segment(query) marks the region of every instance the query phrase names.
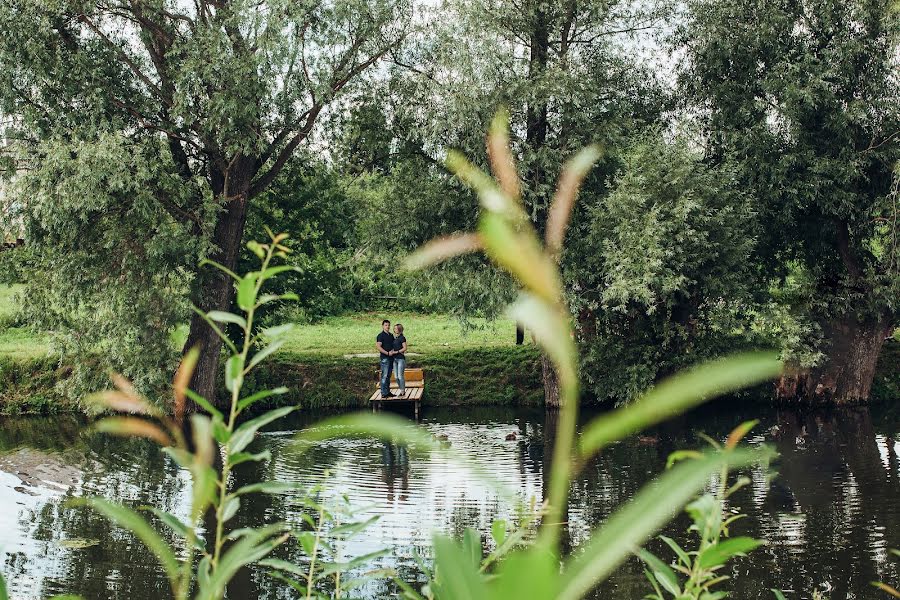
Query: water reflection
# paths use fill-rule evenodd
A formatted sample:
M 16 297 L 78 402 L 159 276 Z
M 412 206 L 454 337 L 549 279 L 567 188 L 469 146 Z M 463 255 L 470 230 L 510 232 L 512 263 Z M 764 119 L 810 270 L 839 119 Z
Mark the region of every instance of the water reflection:
M 677 419 L 639 437 L 613 445 L 586 466 L 572 486 L 566 541 L 574 550 L 617 507 L 663 469 L 667 455 L 676 448 L 697 447 L 699 430 L 722 440 L 737 423 L 750 418 L 763 419 L 750 443 L 772 443 L 781 454 L 774 479 L 758 467 L 747 472 L 752 483 L 734 496 L 733 503 L 750 516 L 736 525 L 736 532 L 766 538 L 770 544 L 730 566 L 734 598 L 766 598 L 772 586 L 792 591 L 791 598 L 808 598 L 818 589 L 834 600 L 873 597 L 869 580 L 900 581 L 900 574 L 887 549 L 900 546 L 900 418 L 884 411 L 857 410 L 805 415 L 762 407 L 720 405 Z M 80 593 L 89 598 L 166 598 L 168 587 L 151 555 L 132 537 L 89 511 L 66 508 L 65 500 L 76 495 L 100 495 L 117 498 L 133 506 L 152 503 L 180 516 L 187 510 L 187 478 L 150 443 L 85 433 L 78 419 L 6 419 L 0 426 L 0 532 L 3 565 L 14 598 L 44 598 L 60 592 Z M 270 431 L 256 438 L 248 451 L 270 450 L 272 461 L 239 465 L 234 472 L 235 486 L 267 479 L 326 484 L 320 500 L 333 503 L 346 494 L 361 511 L 360 517 L 380 516 L 375 526 L 345 551 L 349 557 L 389 547 L 395 550 L 377 565 L 397 567 L 410 582 L 420 578 L 412 553 L 428 556 L 433 530 L 457 533 L 470 526 L 480 530 L 486 548 L 493 518 L 515 518 L 510 501 L 447 457 L 374 440 L 333 440 L 301 453 L 292 442 L 294 431 L 311 424 L 300 416 L 281 431 Z M 422 425 L 523 498 L 543 498 L 553 443 L 554 420 L 540 411 L 465 408 L 427 411 Z M 282 520 L 302 527 L 302 508 L 291 495 L 248 497 L 232 523 L 237 528 Z M 259 570 L 246 570 L 229 587 L 229 598 L 290 597 L 288 590 Z M 597 597 L 640 598 L 647 592 L 640 565 L 632 559 L 597 591 Z M 369 597 L 383 597 L 395 591 L 388 582 L 379 582 L 364 590 Z M 686 519 L 678 518 L 665 533 L 685 542 Z M 296 546 L 285 546 L 277 551 L 280 558 L 303 561 Z M 650 547 L 668 558 L 667 549 L 654 541 Z

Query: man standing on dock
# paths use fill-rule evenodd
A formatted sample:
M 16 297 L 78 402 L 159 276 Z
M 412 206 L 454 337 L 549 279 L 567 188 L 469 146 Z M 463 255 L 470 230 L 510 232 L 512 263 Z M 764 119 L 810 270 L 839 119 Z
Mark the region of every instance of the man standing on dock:
M 376 338 L 376 349 L 378 350 L 380 358 L 381 375 L 380 384 L 382 398 L 389 398 L 394 396 L 390 391 L 390 385 L 393 362 L 392 354 L 394 346 L 394 337 L 390 332 L 390 320 L 383 320 L 382 325 L 382 331 Z

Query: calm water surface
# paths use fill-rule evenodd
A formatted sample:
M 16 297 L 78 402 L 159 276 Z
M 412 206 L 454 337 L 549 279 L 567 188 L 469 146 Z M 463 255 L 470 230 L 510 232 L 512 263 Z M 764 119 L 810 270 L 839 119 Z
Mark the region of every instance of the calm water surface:
M 764 538 L 768 545 L 729 565 L 733 581 L 726 585 L 736 599 L 772 598 L 768 588 L 786 589 L 789 598 L 811 598 L 815 590 L 834 600 L 884 597 L 868 583 L 874 579 L 900 583 L 899 562 L 887 550 L 900 547 L 900 415 L 877 409 L 805 415 L 758 406 L 740 407 L 725 401 L 613 446 L 584 469 L 572 487 L 567 544 L 574 551 L 613 510 L 664 468 L 667 455 L 674 449 L 700 447 L 699 431 L 722 439 L 737 423 L 750 418 L 762 419 L 749 443 L 771 443 L 780 453 L 775 479 L 758 469 L 748 473 L 753 483 L 734 496 L 734 505 L 750 516 L 736 526 L 737 532 Z M 168 596 L 168 587 L 155 560 L 134 538 L 88 510 L 66 507 L 67 498 L 97 494 L 133 505 L 152 504 L 183 516 L 188 506 L 188 477 L 150 443 L 87 433 L 78 419 L 54 418 L 0 420 L 0 555 L 13 599 L 45 598 L 58 593 L 78 593 L 87 598 L 155 599 Z M 350 556 L 389 547 L 394 550 L 376 564 L 398 568 L 408 581 L 422 580 L 413 553 L 429 556 L 432 531 L 460 532 L 468 526 L 479 530 L 488 549 L 491 520 L 510 517 L 511 503 L 440 453 L 417 452 L 373 440 L 329 441 L 301 454 L 293 443 L 293 435 L 314 420 L 299 417 L 259 436 L 249 450 L 270 450 L 273 458 L 268 463 L 240 465 L 235 475 L 235 486 L 266 479 L 325 485 L 324 501 L 347 495 L 362 517 L 379 515 L 377 523 L 345 552 Z M 542 498 L 554 424 L 542 412 L 513 409 L 425 409 L 421 424 L 525 498 Z M 236 527 L 279 521 L 300 524 L 301 506 L 289 495 L 247 498 L 232 524 Z M 648 592 L 638 561 L 632 560 L 595 593 L 597 598 L 638 599 Z M 261 570 L 247 570 L 229 590 L 229 598 L 291 598 L 292 593 Z M 369 598 L 389 597 L 395 592 L 391 584 L 380 582 L 363 589 Z M 669 526 L 666 533 L 688 543 L 682 516 Z M 281 557 L 301 561 L 294 547 L 282 547 Z M 662 544 L 652 541 L 650 547 L 669 560 Z

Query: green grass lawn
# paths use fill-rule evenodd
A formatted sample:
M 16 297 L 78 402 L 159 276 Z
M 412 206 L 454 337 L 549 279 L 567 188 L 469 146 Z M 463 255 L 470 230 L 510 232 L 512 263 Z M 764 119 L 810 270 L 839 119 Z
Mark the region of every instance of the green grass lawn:
M 394 322 L 403 322 L 410 352 L 426 355 L 461 349 L 484 349 L 513 346 L 515 341 L 515 323 L 507 318 L 489 322 L 475 318 L 465 330 L 456 318 L 443 315 L 425 315 L 398 312 L 386 315 Z M 301 324 L 294 331 L 282 351 L 282 355 L 326 355 L 334 357 L 350 354 L 375 353 L 375 338 L 380 331 L 380 323 L 385 313 L 361 313 L 345 316 L 331 317 L 314 324 Z M 19 285 L 0 286 L 0 358 L 39 358 L 47 354 L 49 345 L 46 336 L 16 325 L 15 317 L 18 306 L 15 296 L 23 287 Z M 173 336 L 173 343 L 184 342 L 187 327 L 179 328 L 181 335 Z
M 464 330 L 456 318 L 439 315 L 424 315 L 408 313 L 394 313 L 386 316 L 394 322 L 402 323 L 410 352 L 427 355 L 452 350 L 471 348 L 494 348 L 515 345 L 515 324 L 512 320 L 503 319 L 488 323 L 483 320 L 474 320 L 471 327 Z M 293 332 L 283 351 L 294 354 L 330 354 L 335 355 L 375 353 L 375 338 L 381 330 L 381 322 L 385 313 L 362 313 L 353 315 L 328 318 L 317 324 L 302 325 Z
M 18 285 L 0 286 L 0 358 L 23 359 L 39 358 L 46 355 L 48 351 L 48 342 L 45 336 L 33 332 L 24 327 L 17 326 L 16 315 L 18 308 L 17 293 L 21 291 L 23 286 Z

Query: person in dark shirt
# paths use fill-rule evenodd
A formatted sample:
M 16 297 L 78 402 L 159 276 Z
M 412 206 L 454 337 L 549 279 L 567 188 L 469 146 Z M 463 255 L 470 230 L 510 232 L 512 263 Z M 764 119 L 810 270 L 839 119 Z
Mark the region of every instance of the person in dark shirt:
M 407 350 L 407 341 L 403 333 L 404 329 L 402 324 L 398 323 L 394 325 L 393 360 L 394 371 L 398 384 L 400 395 L 405 395 L 405 371 L 406 359 L 405 354 Z
M 376 348 L 379 352 L 381 373 L 380 382 L 380 389 L 382 398 L 388 398 L 394 396 L 390 391 L 390 385 L 391 373 L 393 365 L 394 337 L 390 332 L 390 320 L 383 320 L 382 325 L 382 331 L 376 338 Z

